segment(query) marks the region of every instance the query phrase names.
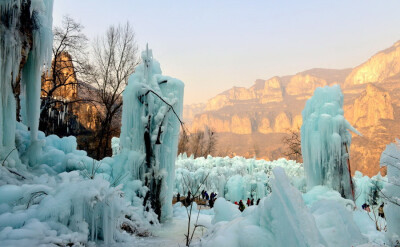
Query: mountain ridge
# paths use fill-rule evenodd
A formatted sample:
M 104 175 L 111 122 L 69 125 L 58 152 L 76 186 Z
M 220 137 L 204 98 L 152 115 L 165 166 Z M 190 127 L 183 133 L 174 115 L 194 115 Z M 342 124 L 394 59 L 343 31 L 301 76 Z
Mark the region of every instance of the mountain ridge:
M 299 72 L 294 75 L 284 76 L 275 76 L 266 80 L 257 79 L 251 87 L 233 87 L 208 100 L 201 108 L 197 108 L 197 112 L 192 119 L 188 118 L 192 132 L 207 126 L 211 128 L 219 135 L 220 141 L 217 150 L 232 150 L 228 152 L 252 158 L 255 154 L 258 158 L 273 159 L 282 156 L 285 148 L 282 144 L 278 142 L 277 136 L 285 136 L 291 131 L 296 131 L 302 123 L 301 113 L 307 99 L 311 97 L 316 87 L 337 84 L 341 85 L 344 96 L 345 117 L 366 136 L 360 137 L 355 137 L 351 148 L 352 160 L 357 170 L 372 176 L 379 171 L 379 156 L 385 145 L 393 141 L 394 137 L 400 135 L 400 131 L 395 125 L 395 121 L 400 120 L 400 53 L 400 40 L 393 45 L 393 46 L 378 52 L 365 62 L 353 68 L 339 69 L 333 69 L 315 68 Z M 370 147 L 369 143 L 376 143 L 374 147 Z M 186 112 L 190 111 L 187 105 Z

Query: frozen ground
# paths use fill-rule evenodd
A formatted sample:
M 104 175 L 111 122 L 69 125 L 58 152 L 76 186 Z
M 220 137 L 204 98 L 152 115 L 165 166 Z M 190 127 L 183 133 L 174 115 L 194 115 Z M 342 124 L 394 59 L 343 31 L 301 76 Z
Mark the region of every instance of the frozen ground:
M 342 211 L 348 201 L 339 197 L 337 193 L 328 190 L 327 188 L 320 187 L 310 194 L 303 195 L 306 205 L 315 203 L 314 199 L 319 197 L 319 203 L 315 206 L 311 207 L 311 214 L 310 219 L 314 218 L 317 227 L 321 233 L 321 237 L 328 240 L 325 246 L 348 246 L 343 244 L 353 237 L 363 239 L 366 243 L 352 245 L 355 247 L 373 247 L 384 246 L 384 233 L 375 231 L 373 224 L 368 218 L 367 212 L 362 210 L 357 210 L 352 213 L 352 210 Z M 219 205 L 223 212 L 216 212 L 219 216 L 220 222 L 214 222 L 214 209 L 200 210 L 199 219 L 199 224 L 207 226 L 208 230 L 198 230 L 195 235 L 193 243 L 194 246 L 215 246 L 214 241 L 208 242 L 206 240 L 216 232 L 222 233 L 222 242 L 217 242 L 219 247 L 226 246 L 265 246 L 263 245 L 253 245 L 257 238 L 261 238 L 263 234 L 253 236 L 245 231 L 250 227 L 256 234 L 257 232 L 249 220 L 259 208 L 258 206 L 252 206 L 248 208 L 242 213 L 238 211 L 231 221 L 224 221 L 224 217 L 232 213 L 232 210 L 236 210 L 237 206 L 220 198 Z M 108 246 L 116 247 L 120 246 L 124 247 L 133 246 L 145 247 L 150 246 L 160 247 L 185 246 L 185 242 L 184 235 L 187 231 L 187 215 L 184 207 L 175 203 L 173 218 L 167 222 L 151 229 L 153 236 L 149 237 L 136 237 L 125 243 L 117 243 L 113 245 L 99 245 L 103 247 Z M 333 204 L 333 207 L 327 207 L 323 202 L 330 196 L 330 205 Z M 345 223 L 341 227 L 336 229 L 333 225 Z M 239 238 L 244 235 L 245 237 L 245 242 L 240 242 Z M 232 226 L 234 230 L 239 225 L 238 232 L 232 232 Z M 199 242 L 201 236 L 205 237 L 205 241 Z M 351 232 L 359 228 L 361 232 Z M 343 222 L 348 216 L 348 222 Z M 326 199 L 321 199 L 321 194 Z M 208 237 L 207 231 L 211 232 Z M 194 215 L 197 217 L 197 210 Z M 268 242 L 263 242 L 268 246 Z M 272 220 L 270 224 L 274 224 Z M 233 234 L 230 236 L 226 234 Z

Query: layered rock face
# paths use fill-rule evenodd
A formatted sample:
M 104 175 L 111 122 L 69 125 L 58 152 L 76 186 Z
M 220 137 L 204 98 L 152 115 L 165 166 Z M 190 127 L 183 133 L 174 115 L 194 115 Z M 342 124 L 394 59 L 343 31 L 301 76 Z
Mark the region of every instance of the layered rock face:
M 307 99 L 311 97 L 314 91 L 318 87 L 337 83 L 341 85 L 344 95 L 344 105 L 345 115 L 352 125 L 361 132 L 363 136 L 354 136 L 351 148 L 351 161 L 353 173 L 356 169 L 368 175 L 375 175 L 379 170 L 379 157 L 386 144 L 393 142 L 396 137 L 400 137 L 400 126 L 394 124 L 400 120 L 400 41 L 391 47 L 373 56 L 368 61 L 353 69 L 336 70 L 332 69 L 314 69 L 298 73 L 294 76 L 274 77 L 268 80 L 257 80 L 251 88 L 233 88 L 218 95 L 208 101 L 204 110 L 194 117 L 191 127 L 192 131 L 208 126 L 218 133 L 217 155 L 239 155 L 269 159 L 275 159 L 283 156 L 285 148 L 281 140 L 290 130 L 295 131 L 300 127 L 302 122 L 301 113 Z
M 303 74 L 299 74 L 294 76 L 290 79 L 290 81 L 288 85 L 287 84 L 286 90 L 287 94 L 291 95 L 312 94 L 317 87 L 322 87 L 327 85 L 327 83 L 324 79 L 313 76 L 309 74 L 301 75 Z
M 66 85 L 65 86 L 55 87 L 53 84 L 52 78 L 50 73 L 54 73 L 51 70 L 46 76 L 46 80 L 42 80 L 42 86 L 41 97 L 45 97 L 48 95 L 44 92 L 48 92 L 54 90 L 52 94 L 53 97 L 58 98 L 65 100 L 71 101 L 76 99 L 77 95 L 77 80 L 71 56 L 67 52 L 62 52 L 57 59 L 57 70 L 61 70 L 60 77 L 64 77 L 61 79 L 66 81 L 58 82 L 58 84 L 63 83 Z M 53 63 L 54 65 L 54 60 Z
M 380 125 L 379 121 L 382 119 L 394 120 L 394 112 L 391 97 L 387 91 L 380 88 L 370 83 L 368 83 L 366 88 L 354 102 L 353 109 L 353 115 L 351 121 L 355 127 L 371 127 L 375 126 Z
M 104 111 L 101 105 L 95 102 L 95 98 L 97 95 L 95 88 L 83 82 L 78 82 L 71 56 L 68 53 L 64 52 L 57 57 L 57 70 L 59 70 L 59 82 L 55 83 L 52 81 L 51 70 L 44 79 L 42 76 L 42 86 L 41 97 L 43 101 L 47 97 L 53 98 L 52 99 L 65 102 L 65 104 L 52 105 L 51 110 L 63 113 L 62 121 L 60 120 L 58 115 L 49 113 L 49 118 L 44 120 L 49 121 L 54 120 L 59 122 L 62 131 L 52 130 L 49 134 L 56 134 L 61 136 L 67 134 L 80 135 L 80 132 L 94 131 L 99 123 L 97 118 L 98 114 Z M 65 126 L 60 122 L 63 122 L 69 121 L 72 117 L 74 125 L 70 123 L 66 124 L 70 132 L 64 133 Z M 45 126 L 41 126 L 41 128 L 47 128 L 46 124 Z M 46 131 L 48 129 L 41 129 L 42 131 Z
M 277 77 L 274 77 L 266 81 L 262 80 L 257 80 L 253 86 L 248 89 L 241 87 L 235 87 L 220 94 L 216 96 L 208 101 L 206 106 L 205 111 L 215 111 L 220 109 L 226 106 L 232 106 L 238 103 L 245 101 L 250 101 L 254 103 L 266 104 L 272 102 L 279 102 L 283 100 L 283 96 L 282 95 L 283 91 L 281 85 L 281 78 Z
M 388 80 L 391 77 L 398 75 L 400 72 L 400 40 L 391 47 L 378 53 L 372 57 L 366 62 L 355 68 L 346 79 L 345 85 L 349 87 L 356 85 L 364 84 L 368 83 L 373 82 L 381 83 Z

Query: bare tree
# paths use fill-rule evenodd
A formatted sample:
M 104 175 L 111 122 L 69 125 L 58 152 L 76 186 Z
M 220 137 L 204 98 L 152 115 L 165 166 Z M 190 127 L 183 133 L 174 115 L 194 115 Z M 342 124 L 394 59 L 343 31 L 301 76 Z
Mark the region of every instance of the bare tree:
M 200 157 L 206 157 L 215 153 L 216 149 L 217 139 L 216 133 L 210 128 L 206 127 L 204 131 L 196 131 L 193 133 L 187 134 L 186 131 L 181 133 L 179 142 L 178 147 L 178 153 L 186 153 L 188 156 L 193 154 L 195 158 Z
M 72 104 L 81 101 L 87 101 L 87 99 L 79 99 L 76 94 L 79 81 L 78 82 L 77 75 L 84 74 L 87 69 L 87 55 L 86 51 L 87 45 L 87 38 L 82 32 L 84 26 L 67 16 L 63 16 L 62 27 L 55 27 L 53 31 L 54 35 L 52 54 L 53 59 L 50 72 L 42 74 L 42 84 L 41 95 L 42 101 L 41 106 L 40 129 L 48 134 L 53 133 L 57 134 L 51 125 L 52 122 L 49 115 L 49 110 L 55 110 L 58 114 L 66 110 L 66 108 L 71 108 Z M 68 109 L 70 113 L 72 109 Z
M 206 137 L 207 139 L 206 144 L 205 151 L 203 155 L 203 157 L 206 157 L 207 155 L 211 155 L 215 152 L 217 140 L 215 132 L 208 128 L 207 127 L 205 131 L 206 133 Z
M 116 114 L 121 111 L 122 103 L 122 93 L 127 83 L 129 75 L 133 73 L 138 62 L 138 50 L 135 39 L 135 34 L 129 23 L 124 24 L 126 25 L 110 26 L 104 36 L 96 40 L 93 47 L 93 52 L 94 62 L 89 77 L 90 83 L 96 87 L 95 96 L 95 101 L 100 104 L 103 112 L 99 115 L 100 125 L 97 131 L 97 136 L 98 144 L 96 153 L 97 159 L 106 156 L 110 149 L 110 141 L 112 136 L 113 126 Z
M 190 144 L 191 152 L 194 156 L 195 158 L 200 157 L 204 155 L 205 141 L 205 135 L 204 131 L 198 131 L 190 135 Z
M 181 129 L 178 145 L 178 154 L 185 153 L 185 151 L 188 155 L 189 141 L 189 137 L 186 131 L 182 128 Z
M 188 233 L 184 234 L 186 242 L 186 246 L 190 246 L 194 236 L 194 234 L 197 228 L 206 226 L 199 224 L 198 223 L 201 207 L 198 210 L 196 220 L 195 220 L 193 229 L 191 229 L 191 225 L 193 209 L 193 203 L 200 194 L 200 189 L 203 188 L 207 180 L 210 173 L 208 173 L 200 182 L 199 184 L 195 185 L 189 182 L 191 178 L 187 177 L 186 176 L 186 180 L 183 176 L 184 186 L 187 188 L 188 194 L 187 198 L 185 200 L 185 206 L 188 218 L 187 232 Z
M 282 141 L 286 147 L 287 149 L 283 153 L 286 157 L 290 159 L 295 160 L 298 162 L 302 162 L 301 143 L 300 133 L 300 129 L 299 128 L 295 130 L 289 129 L 289 135 L 284 137 L 283 137 Z

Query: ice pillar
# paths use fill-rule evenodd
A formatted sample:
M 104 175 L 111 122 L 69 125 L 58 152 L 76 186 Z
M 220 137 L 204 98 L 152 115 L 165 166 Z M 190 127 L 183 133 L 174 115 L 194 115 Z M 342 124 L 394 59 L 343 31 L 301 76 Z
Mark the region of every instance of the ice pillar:
M 159 63 L 153 59 L 151 50 L 147 49 L 142 54 L 142 63 L 136 68 L 136 72 L 129 78 L 128 85 L 125 90 L 123 96 L 124 101 L 120 142 L 121 148 L 121 152 L 120 156 L 137 157 L 140 162 L 128 162 L 135 159 L 128 159 L 124 166 L 120 168 L 118 172 L 128 172 L 132 175 L 132 179 L 140 179 L 150 189 L 145 198 L 145 203 L 152 207 L 158 215 L 160 220 L 164 221 L 172 216 L 172 198 L 176 159 L 180 125 L 180 119 L 182 114 L 183 102 L 183 94 L 184 84 L 179 80 L 162 75 Z
M 305 109 L 302 111 L 303 123 L 301 129 L 301 146 L 308 189 L 318 185 L 325 185 L 340 192 L 343 197 L 353 199 L 353 192 L 351 176 L 349 169 L 349 155 L 351 139 L 351 135 L 348 129 L 358 133 L 344 117 L 343 104 L 343 95 L 339 85 L 335 85 L 316 89 L 313 96 L 306 103 Z
M 384 151 L 381 156 L 380 161 L 381 166 L 387 166 L 387 172 L 388 182 L 383 191 L 384 196 L 383 197 L 386 202 L 386 206 L 384 207 L 385 217 L 387 221 L 387 236 L 390 242 L 395 246 L 400 240 L 400 187 L 399 189 L 400 181 L 400 142 L 397 138 L 396 143 L 389 144 Z
M 53 0 L 35 0 L 37 1 L 25 0 L 18 1 L 12 0 L 1 0 L 0 5 L 0 89 L 0 155 L 3 156 L 15 147 L 15 140 L 16 103 L 13 91 L 17 92 L 19 87 L 17 77 L 21 76 L 21 69 L 23 75 L 20 98 L 29 99 L 22 107 L 21 111 L 26 113 L 24 119 L 31 129 L 31 139 L 36 140 L 38 127 L 39 115 L 40 94 L 41 82 L 40 78 L 43 67 L 51 61 L 52 39 L 52 16 Z

